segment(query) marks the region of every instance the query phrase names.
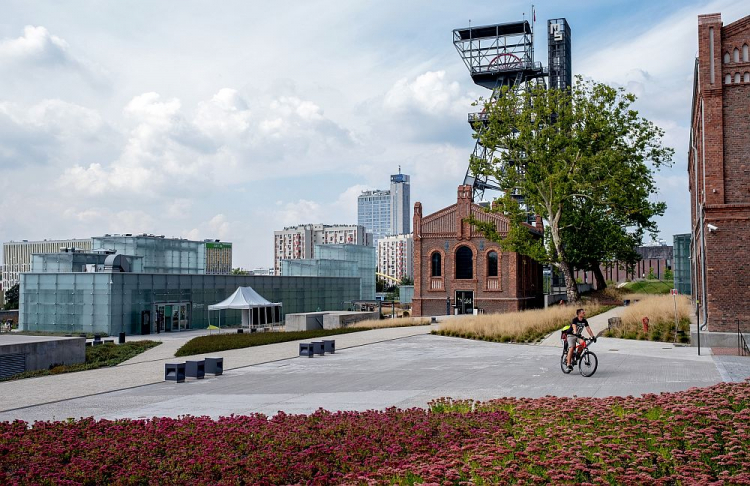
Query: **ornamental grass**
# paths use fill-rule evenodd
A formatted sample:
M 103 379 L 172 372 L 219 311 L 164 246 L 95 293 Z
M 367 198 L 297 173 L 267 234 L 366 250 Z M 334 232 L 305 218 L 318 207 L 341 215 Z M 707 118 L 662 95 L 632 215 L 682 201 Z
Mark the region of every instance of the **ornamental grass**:
M 607 330 L 604 335 L 609 337 L 669 342 L 675 342 L 675 317 L 678 322 L 677 327 L 679 331 L 677 338 L 678 342 L 687 343 L 690 339 L 689 333 L 691 306 L 688 296 L 680 295 L 675 298 L 670 295 L 661 295 L 657 296 L 651 295 L 642 298 L 625 309 L 621 317 L 622 321 L 621 326 Z M 649 332 L 643 332 L 642 317 L 649 317 Z
M 440 323 L 438 331 L 432 331 L 435 334 L 497 342 L 513 342 L 522 343 L 535 342 L 560 329 L 569 323 L 575 315 L 575 306 L 552 306 L 545 309 L 530 310 L 500 314 L 490 314 L 452 318 Z M 588 303 L 582 306 L 586 310 L 587 318 L 602 312 L 606 309 L 597 303 Z
M 750 383 L 744 382 L 644 397 L 504 399 L 485 402 L 444 398 L 431 402 L 429 410 L 418 409 L 331 413 L 321 410 L 310 415 L 232 416 L 213 420 L 207 417 L 159 418 L 148 420 L 90 420 L 26 423 L 21 421 L 0 423 L 0 484 L 261 484 L 562 484 L 750 484 Z
M 361 321 L 346 327 L 350 328 L 366 328 L 370 329 L 387 328 L 400 327 L 421 326 L 430 324 L 430 318 L 418 317 L 414 318 L 408 317 L 410 318 L 397 318 L 393 319 L 385 318 L 385 319 Z

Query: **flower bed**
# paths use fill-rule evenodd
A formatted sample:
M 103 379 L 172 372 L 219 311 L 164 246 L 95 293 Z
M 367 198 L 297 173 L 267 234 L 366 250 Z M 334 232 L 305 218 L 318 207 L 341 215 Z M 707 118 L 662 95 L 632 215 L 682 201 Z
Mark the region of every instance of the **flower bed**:
M 0 484 L 210 484 L 381 483 L 412 484 L 426 482 L 457 484 L 463 480 L 479 484 L 550 482 L 568 482 L 602 484 L 707 484 L 714 482 L 750 485 L 750 383 L 726 384 L 669 394 L 599 399 L 580 398 L 502 399 L 483 403 L 443 399 L 433 402 L 429 411 L 419 409 L 330 413 L 321 410 L 311 415 L 233 416 L 215 420 L 203 418 L 101 421 L 36 422 L 31 428 L 24 422 L 0 423 Z

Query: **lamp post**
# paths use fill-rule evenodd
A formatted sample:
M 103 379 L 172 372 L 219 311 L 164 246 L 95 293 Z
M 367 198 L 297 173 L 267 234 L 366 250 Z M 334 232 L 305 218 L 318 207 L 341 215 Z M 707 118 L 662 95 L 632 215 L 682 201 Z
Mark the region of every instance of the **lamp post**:
M 446 315 L 450 315 L 450 298 L 447 294 L 446 299 Z

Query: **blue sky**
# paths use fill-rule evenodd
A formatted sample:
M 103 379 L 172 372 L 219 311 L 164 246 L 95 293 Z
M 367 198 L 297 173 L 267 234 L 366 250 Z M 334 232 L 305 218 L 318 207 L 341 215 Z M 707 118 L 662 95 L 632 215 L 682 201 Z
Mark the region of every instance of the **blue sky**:
M 2 0 L 0 26 L 0 240 L 86 237 L 104 233 L 151 233 L 192 238 L 220 238 L 234 242 L 234 266 L 273 266 L 273 230 L 300 223 L 355 223 L 357 196 L 363 189 L 384 188 L 399 165 L 412 177 L 412 202 L 421 201 L 427 214 L 454 202 L 456 186 L 462 182 L 473 143 L 466 117 L 473 100 L 487 92 L 473 85 L 450 40 L 453 28 L 518 20 L 532 9 L 527 2 L 388 1 L 222 2 L 173 1 L 157 2 L 76 1 L 61 3 Z M 673 167 L 657 173 L 660 197 L 669 207 L 659 222 L 662 238 L 690 231 L 686 160 L 698 13 L 721 12 L 725 25 L 750 13 L 741 1 L 688 2 L 676 1 L 577 1 L 536 3 L 537 25 L 541 34 L 547 18 L 566 17 L 572 29 L 574 73 L 636 92 L 640 112 L 666 130 L 665 143 L 676 150 Z M 546 64 L 546 39 L 539 34 L 536 59 Z

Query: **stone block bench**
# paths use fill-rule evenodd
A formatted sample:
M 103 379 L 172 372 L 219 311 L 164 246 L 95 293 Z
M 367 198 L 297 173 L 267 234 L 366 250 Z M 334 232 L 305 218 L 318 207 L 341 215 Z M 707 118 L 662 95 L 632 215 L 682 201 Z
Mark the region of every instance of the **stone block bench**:
M 212 374 L 218 376 L 223 374 L 223 357 L 208 357 L 204 359 L 205 363 L 205 373 Z
M 186 361 L 185 366 L 185 373 L 186 377 L 190 377 L 198 379 L 203 379 L 205 376 L 205 360 L 196 360 L 192 361 Z
M 331 354 L 335 354 L 335 340 L 324 340 L 322 341 L 324 348 L 324 352 L 330 353 Z
M 299 356 L 307 356 L 311 358 L 313 357 L 313 347 L 312 343 L 300 343 L 299 346 Z
M 178 383 L 185 381 L 186 363 L 165 363 L 165 381 L 174 381 Z

